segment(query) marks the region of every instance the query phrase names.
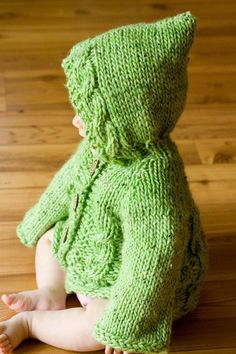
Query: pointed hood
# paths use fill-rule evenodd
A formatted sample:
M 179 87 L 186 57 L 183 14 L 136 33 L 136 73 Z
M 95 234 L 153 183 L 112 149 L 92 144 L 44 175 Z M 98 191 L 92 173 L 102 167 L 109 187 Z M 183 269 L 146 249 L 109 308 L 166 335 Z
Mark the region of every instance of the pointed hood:
M 152 23 L 139 23 L 124 26 L 110 30 L 93 38 L 89 38 L 73 46 L 67 57 L 63 59 L 62 64 L 67 80 L 66 86 L 69 92 L 69 97 L 76 114 L 80 116 L 84 124 L 86 135 L 91 147 L 97 150 L 98 157 L 107 162 L 120 162 L 140 158 L 158 149 L 164 141 L 170 139 L 169 134 L 173 129 L 185 106 L 188 86 L 187 70 L 188 54 L 194 39 L 196 24 L 196 19 L 189 11 L 173 17 L 169 17 Z

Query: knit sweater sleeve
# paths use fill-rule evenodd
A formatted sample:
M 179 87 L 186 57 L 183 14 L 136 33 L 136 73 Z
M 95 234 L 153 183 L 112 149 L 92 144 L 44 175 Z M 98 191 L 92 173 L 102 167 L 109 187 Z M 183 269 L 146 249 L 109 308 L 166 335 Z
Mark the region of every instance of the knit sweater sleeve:
M 109 301 L 102 315 L 97 322 L 93 332 L 94 338 L 105 345 L 125 351 L 132 352 L 149 352 L 166 353 L 170 340 L 173 313 L 175 289 L 179 278 L 181 265 L 183 261 L 184 245 L 186 237 L 186 232 L 184 218 L 184 209 L 178 198 L 179 192 L 172 170 L 167 166 L 150 162 L 148 166 L 135 177 L 123 206 L 122 226 L 123 230 L 122 258 L 121 267 L 116 281 L 112 288 Z
M 73 179 L 84 144 L 83 140 L 70 157 L 54 175 L 52 179 L 33 207 L 30 208 L 25 214 L 21 222 L 17 225 L 16 230 L 17 236 L 23 244 L 29 247 L 35 246 L 40 237 L 58 221 L 68 215 L 68 210 L 69 196 L 68 189 Z

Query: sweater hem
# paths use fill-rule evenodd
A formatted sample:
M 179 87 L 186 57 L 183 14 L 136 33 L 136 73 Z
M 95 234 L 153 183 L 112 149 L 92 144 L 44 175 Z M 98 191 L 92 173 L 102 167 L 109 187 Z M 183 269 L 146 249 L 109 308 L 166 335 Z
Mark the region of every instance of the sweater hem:
M 86 296 L 98 298 L 104 298 L 109 299 L 110 297 L 111 287 L 105 288 L 97 288 L 89 289 L 85 286 L 83 286 L 75 284 L 71 284 L 71 282 L 67 280 L 67 276 L 66 275 L 65 284 L 65 289 L 67 294 L 75 293 L 79 293 L 84 295 Z

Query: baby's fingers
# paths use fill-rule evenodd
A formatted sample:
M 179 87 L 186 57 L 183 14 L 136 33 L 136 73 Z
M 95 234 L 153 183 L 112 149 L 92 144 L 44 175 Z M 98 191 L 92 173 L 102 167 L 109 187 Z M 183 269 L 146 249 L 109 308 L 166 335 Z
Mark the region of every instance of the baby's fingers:
M 121 352 L 119 349 L 114 349 L 114 354 L 122 354 L 122 350 Z
M 114 354 L 122 354 L 122 351 L 119 349 L 114 349 Z
M 109 345 L 106 345 L 105 350 L 105 354 L 112 354 L 113 348 L 108 346 Z M 122 354 L 122 351 L 119 349 L 114 348 L 114 354 Z M 129 354 L 128 352 L 124 352 L 124 354 Z
M 105 354 L 112 354 L 112 352 L 113 348 L 112 348 L 107 345 L 106 344 L 105 350 Z

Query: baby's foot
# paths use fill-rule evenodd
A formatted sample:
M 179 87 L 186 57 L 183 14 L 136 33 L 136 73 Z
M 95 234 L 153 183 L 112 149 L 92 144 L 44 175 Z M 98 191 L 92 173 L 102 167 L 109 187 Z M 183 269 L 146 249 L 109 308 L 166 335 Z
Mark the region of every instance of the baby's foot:
M 5 354 L 12 353 L 13 350 L 24 340 L 29 337 L 29 330 L 27 317 L 25 312 L 14 316 L 7 320 L 0 322 L 0 352 L 1 354 Z
M 16 293 L 8 294 L 9 295 L 3 294 L 1 297 L 2 301 L 11 309 L 17 312 L 36 310 L 56 310 L 65 309 L 66 305 L 66 295 L 64 292 L 51 288 L 44 287 L 44 288 L 37 289 L 33 290 Z

